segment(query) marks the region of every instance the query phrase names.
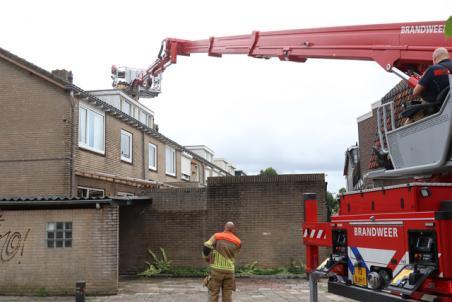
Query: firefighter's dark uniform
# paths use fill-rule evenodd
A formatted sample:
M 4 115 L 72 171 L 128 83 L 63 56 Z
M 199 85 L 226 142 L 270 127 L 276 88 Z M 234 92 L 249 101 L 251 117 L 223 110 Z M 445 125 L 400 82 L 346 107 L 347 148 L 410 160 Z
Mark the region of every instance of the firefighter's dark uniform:
M 214 234 L 209 240 L 204 243 L 203 254 L 204 258 L 209 261 L 209 265 L 210 271 L 207 286 L 209 290 L 209 302 L 215 302 L 219 301 L 220 290 L 222 293 L 222 302 L 232 302 L 232 291 L 235 291 L 235 280 L 234 276 L 235 268 L 235 255 L 239 252 L 241 245 L 241 240 L 231 232 L 226 231 L 224 232 Z
M 439 93 L 446 87 L 449 86 L 449 80 L 448 75 L 452 73 L 452 63 L 450 59 L 445 59 L 438 63 L 429 67 L 425 72 L 419 82 L 425 89 L 422 94 L 422 98 L 427 102 L 434 102 Z

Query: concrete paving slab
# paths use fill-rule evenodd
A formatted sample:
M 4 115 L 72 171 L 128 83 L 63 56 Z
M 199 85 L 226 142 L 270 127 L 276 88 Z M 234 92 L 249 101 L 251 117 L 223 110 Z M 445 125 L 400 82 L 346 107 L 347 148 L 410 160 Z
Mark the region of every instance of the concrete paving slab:
M 153 278 L 149 279 L 128 280 L 120 282 L 119 295 L 110 296 L 87 297 L 86 302 L 200 302 L 207 301 L 207 289 L 201 285 L 201 278 Z M 309 302 L 309 293 L 307 280 L 301 279 L 267 279 L 239 278 L 237 281 L 237 290 L 233 295 L 234 302 Z M 20 297 L 0 296 L 0 302 L 4 302 L 9 301 L 14 302 L 18 301 L 29 302 L 71 302 L 75 301 L 74 297 Z M 319 283 L 319 302 L 339 301 L 344 302 L 351 302 L 352 300 L 330 294 L 326 292 L 326 283 Z

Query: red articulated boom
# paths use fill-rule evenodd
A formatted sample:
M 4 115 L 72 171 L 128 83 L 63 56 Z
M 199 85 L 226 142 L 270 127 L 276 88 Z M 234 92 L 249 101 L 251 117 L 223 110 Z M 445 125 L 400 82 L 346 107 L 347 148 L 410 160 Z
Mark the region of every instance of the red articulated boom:
M 415 72 L 419 74 L 432 62 L 432 52 L 437 47 L 442 46 L 452 50 L 452 41 L 444 39 L 444 20 L 435 22 L 402 23 L 375 25 L 348 26 L 262 32 L 256 31 L 247 35 L 219 37 L 210 37 L 209 39 L 193 41 L 169 38 L 164 40 L 157 60 L 145 70 L 127 79 L 123 77 L 118 79 L 117 68 L 113 67 L 114 86 L 126 89 L 133 93 L 135 97 L 157 96 L 159 92 L 160 82 L 159 76 L 169 65 L 177 63 L 177 56 L 188 56 L 195 53 L 205 53 L 210 56 L 219 57 L 226 54 L 241 54 L 256 58 L 278 58 L 283 61 L 302 62 L 312 58 L 322 59 L 338 59 L 375 61 L 387 71 L 394 71 L 400 75 L 400 70 L 406 73 Z M 157 87 L 153 87 L 154 81 L 158 82 Z M 145 93 L 153 89 L 154 93 Z
M 452 238 L 447 232 L 452 229 L 452 99 L 449 91 L 445 95 L 435 113 L 411 124 L 396 126 L 393 102 L 380 105 L 377 109 L 378 135 L 382 152 L 388 155 L 392 166 L 368 174 L 372 178 L 401 178 L 422 179 L 412 183 L 347 193 L 341 196 L 339 212 L 327 223 L 317 222 L 317 202 L 315 194 L 308 193 L 304 195 L 305 217 L 302 234 L 306 248 L 307 268 L 312 280 L 318 275 L 329 276 L 328 290 L 333 293 L 361 301 L 373 302 L 418 301 L 452 302 Z M 419 76 L 432 62 L 432 52 L 440 46 L 452 52 L 452 38 L 447 40 L 444 34 L 445 21 L 337 27 L 261 32 L 254 32 L 248 35 L 217 37 L 196 41 L 169 39 L 164 40 L 157 60 L 146 70 L 112 67 L 113 86 L 124 90 L 133 97 L 156 97 L 160 92 L 160 76 L 169 65 L 176 63 L 178 56 L 188 56 L 194 53 L 204 53 L 217 57 L 227 54 L 242 54 L 255 58 L 277 58 L 283 61 L 304 62 L 308 59 L 335 59 L 375 61 L 388 72 L 392 72 L 406 80 L 412 86 L 416 84 Z M 331 248 L 330 257 L 319 266 L 319 246 Z M 317 301 L 317 291 L 311 291 L 311 301 Z

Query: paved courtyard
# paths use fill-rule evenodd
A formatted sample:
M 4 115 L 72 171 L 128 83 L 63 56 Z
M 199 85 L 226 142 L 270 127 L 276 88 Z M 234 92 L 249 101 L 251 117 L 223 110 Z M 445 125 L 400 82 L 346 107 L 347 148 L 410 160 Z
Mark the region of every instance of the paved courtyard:
M 120 282 L 120 287 L 119 294 L 115 296 L 93 297 L 87 297 L 87 301 L 92 302 L 120 302 L 124 301 L 137 302 L 147 301 L 170 302 L 190 302 L 207 301 L 207 289 L 201 285 L 201 278 L 154 278 L 145 280 L 129 280 Z M 279 302 L 286 301 L 292 302 L 309 301 L 309 293 L 307 280 L 301 279 L 253 279 L 241 278 L 237 280 L 237 286 L 238 290 L 233 294 L 234 302 L 239 302 L 254 301 L 258 302 L 271 301 Z M 64 302 L 75 301 L 74 297 L 50 297 L 46 298 L 30 297 L 0 297 L 0 301 L 21 301 L 36 302 L 59 301 Z M 346 302 L 351 300 L 330 294 L 326 292 L 326 283 L 319 283 L 319 302 L 339 301 Z

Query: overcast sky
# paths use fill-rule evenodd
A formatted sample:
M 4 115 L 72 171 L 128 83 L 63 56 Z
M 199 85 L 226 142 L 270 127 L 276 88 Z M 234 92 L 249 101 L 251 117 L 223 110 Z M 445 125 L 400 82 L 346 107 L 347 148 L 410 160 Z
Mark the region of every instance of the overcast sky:
M 163 92 L 159 97 L 145 102 L 154 112 L 162 133 L 183 145 L 205 144 L 215 151 L 215 156 L 224 158 L 250 174 L 271 166 L 281 173 L 327 173 L 328 191 L 335 192 L 345 184 L 342 174 L 345 149 L 357 141 L 356 118 L 370 111 L 370 104 L 378 100 L 400 80 L 373 62 L 318 60 L 309 60 L 305 63 L 281 62 L 277 60 L 258 60 L 242 56 L 226 56 L 220 59 L 200 54 L 181 58 L 165 72 L 162 86 Z M 446 20 L 452 13 L 452 0 L 424 1 L 415 0 L 405 1 L 320 1 L 269 1 L 265 0 L 191 1 L 184 0 L 160 1 L 15 1 L 2 2 L 0 46 L 5 49 L 47 70 L 66 68 L 73 71 L 75 84 L 86 90 L 111 88 L 110 71 L 111 65 L 145 68 L 155 60 L 163 38 L 170 37 L 195 40 L 209 37 L 250 33 L 254 30 L 264 31 L 333 26 L 384 23 Z

